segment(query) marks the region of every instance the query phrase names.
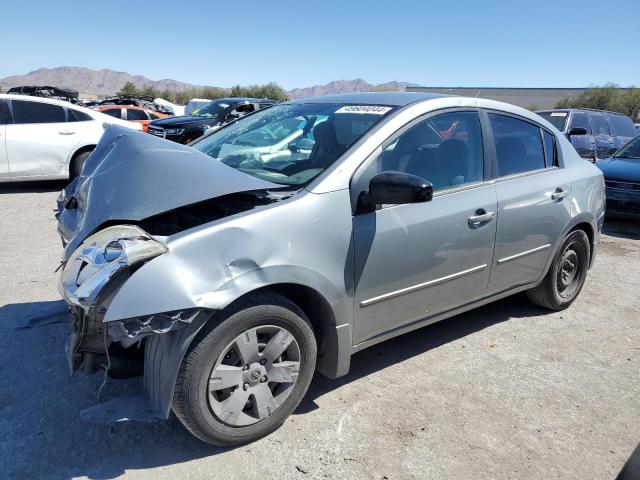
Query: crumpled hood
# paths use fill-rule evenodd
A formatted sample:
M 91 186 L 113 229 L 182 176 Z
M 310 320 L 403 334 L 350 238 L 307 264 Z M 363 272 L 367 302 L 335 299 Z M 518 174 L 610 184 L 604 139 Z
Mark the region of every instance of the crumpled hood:
M 95 150 L 87 159 L 81 175 L 66 188 L 59 203 L 58 228 L 63 240 L 68 242 L 64 255 L 65 260 L 85 238 L 106 222 L 117 221 L 124 223 L 138 221 L 180 207 L 221 196 L 246 191 L 279 188 L 283 186 L 256 178 L 236 170 L 192 148 L 118 126 L 108 126 Z
M 605 179 L 615 180 L 640 183 L 640 160 L 636 159 L 629 159 L 612 157 L 607 159 L 596 162 L 596 166 L 603 172 Z

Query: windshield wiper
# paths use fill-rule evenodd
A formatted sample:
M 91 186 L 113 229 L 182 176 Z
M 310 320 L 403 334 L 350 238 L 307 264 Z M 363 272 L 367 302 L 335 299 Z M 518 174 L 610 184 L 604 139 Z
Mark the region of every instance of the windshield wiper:
M 633 159 L 640 159 L 640 157 L 638 156 L 620 155 L 615 157 L 616 158 Z

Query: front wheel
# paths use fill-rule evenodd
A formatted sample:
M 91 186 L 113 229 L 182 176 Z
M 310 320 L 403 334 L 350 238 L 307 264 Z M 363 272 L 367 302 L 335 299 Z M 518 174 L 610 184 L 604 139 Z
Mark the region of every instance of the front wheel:
M 205 326 L 190 346 L 179 371 L 172 410 L 189 431 L 205 442 L 222 446 L 238 445 L 254 441 L 276 430 L 300 403 L 311 381 L 315 367 L 317 347 L 313 331 L 303 312 L 294 304 L 279 295 L 265 293 L 249 297 L 224 314 L 224 318 L 219 325 Z
M 527 292 L 528 298 L 534 303 L 545 308 L 558 311 L 567 308 L 577 297 L 583 286 L 586 279 L 590 258 L 590 245 L 589 240 L 585 232 L 581 230 L 575 230 L 568 235 L 554 258 L 547 274 L 541 284 Z

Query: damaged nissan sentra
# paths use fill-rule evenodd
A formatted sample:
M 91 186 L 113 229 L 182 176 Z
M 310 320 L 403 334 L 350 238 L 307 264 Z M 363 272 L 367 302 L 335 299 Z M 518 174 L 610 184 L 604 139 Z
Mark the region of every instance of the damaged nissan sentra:
M 294 411 L 305 394 L 315 369 L 332 379 L 348 373 L 352 354 L 376 343 L 523 290 L 533 302 L 555 311 L 568 307 L 578 295 L 593 261 L 604 216 L 604 182 L 598 169 L 580 158 L 566 138 L 544 119 L 524 109 L 489 100 L 413 93 L 375 93 L 331 96 L 285 103 L 254 113 L 205 136 L 189 147 L 110 126 L 78 177 L 59 197 L 59 231 L 66 246 L 59 288 L 70 308 L 72 329 L 66 349 L 70 369 L 92 372 L 105 366 L 112 377 L 141 374 L 151 408 L 159 418 L 167 418 L 171 410 L 196 437 L 219 446 L 246 443 L 274 431 Z

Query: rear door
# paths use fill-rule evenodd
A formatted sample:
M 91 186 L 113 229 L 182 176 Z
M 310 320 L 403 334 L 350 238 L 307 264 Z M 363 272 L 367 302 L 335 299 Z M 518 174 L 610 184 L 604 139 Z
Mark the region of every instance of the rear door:
M 597 154 L 596 141 L 592 131 L 588 116 L 585 112 L 573 111 L 571 115 L 567 132 L 571 132 L 571 129 L 576 128 L 584 128 L 588 132 L 584 135 L 570 135 L 570 141 L 580 156 L 591 160 L 595 159 Z
M 589 114 L 596 142 L 597 152 L 598 158 L 606 158 L 612 155 L 616 149 L 609 125 L 603 113 L 598 113 L 590 112 Z
M 488 293 L 493 294 L 504 291 L 516 286 L 534 282 L 541 278 L 556 241 L 571 217 L 571 186 L 568 174 L 559 164 L 554 135 L 529 120 L 519 117 L 496 112 L 488 114 L 495 148 L 494 174 L 498 206 L 495 252 Z
M 21 177 L 44 176 L 51 177 L 64 176 L 68 157 L 80 139 L 79 133 L 73 128 L 73 124 L 66 124 L 66 110 L 61 106 L 44 102 L 29 100 L 19 100 L 11 99 L 10 105 L 12 113 L 13 123 L 6 126 L 6 149 L 12 178 Z
M 10 175 L 8 159 L 6 151 L 6 124 L 10 122 L 8 106 L 4 99 L 0 99 L 0 179 L 8 179 Z

